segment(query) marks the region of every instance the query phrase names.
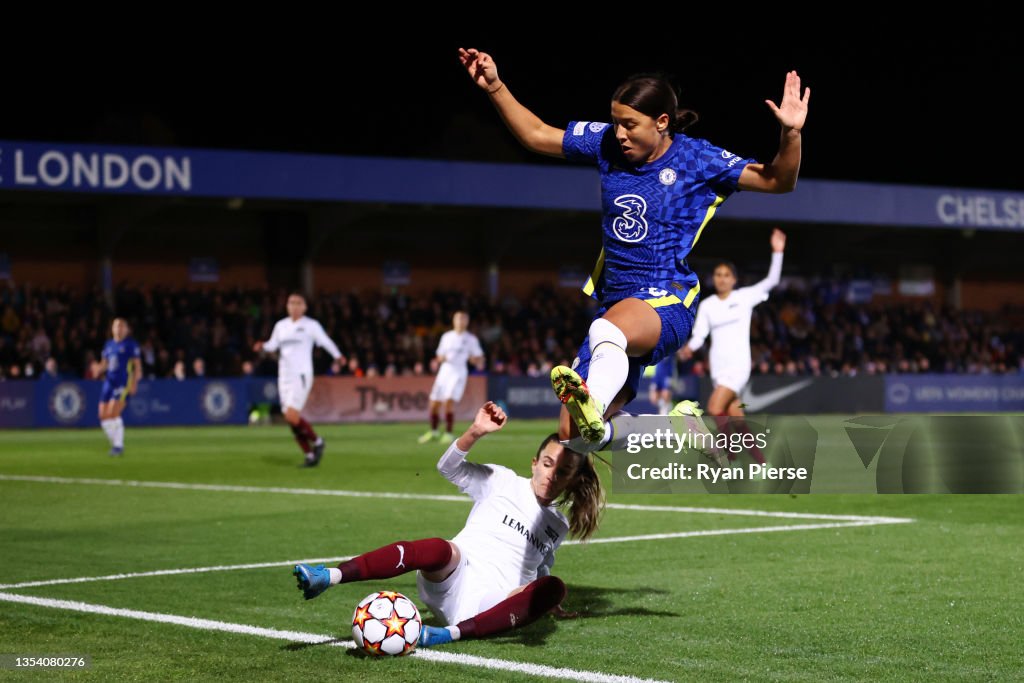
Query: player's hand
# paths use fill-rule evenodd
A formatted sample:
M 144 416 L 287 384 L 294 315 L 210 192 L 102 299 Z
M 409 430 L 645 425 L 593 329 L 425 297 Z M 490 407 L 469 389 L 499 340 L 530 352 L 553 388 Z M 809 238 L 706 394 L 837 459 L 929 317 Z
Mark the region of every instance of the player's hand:
M 806 88 L 801 97 L 801 82 L 796 70 L 787 73 L 781 104 L 777 106 L 770 99 L 765 101 L 783 128 L 799 130 L 803 127 L 807 114 L 810 92 L 810 88 Z
M 254 343 L 253 348 L 254 352 L 260 353 L 263 349 L 264 342 L 262 341 L 258 341 Z
M 563 619 L 567 619 L 578 618 L 581 614 L 577 611 L 566 611 L 560 604 L 552 609 L 552 613 L 556 618 Z
M 497 404 L 492 401 L 488 401 L 480 409 L 475 417 L 472 430 L 481 435 L 494 432 L 499 430 L 507 423 L 507 415 Z
M 678 350 L 678 355 L 681 360 L 686 361 L 690 360 L 693 355 L 693 350 L 689 346 L 685 345 Z
M 130 385 L 127 390 L 127 394 L 130 396 L 134 396 L 137 392 L 137 385 Z
M 786 241 L 786 235 L 782 230 L 775 228 L 772 233 L 770 241 L 773 252 L 784 252 Z
M 459 48 L 459 59 L 468 72 L 471 79 L 482 89 L 492 91 L 500 86 L 496 65 L 490 55 L 473 48 L 467 49 Z
M 332 362 L 331 369 L 331 375 L 340 375 L 342 366 L 342 362 L 340 359 Z

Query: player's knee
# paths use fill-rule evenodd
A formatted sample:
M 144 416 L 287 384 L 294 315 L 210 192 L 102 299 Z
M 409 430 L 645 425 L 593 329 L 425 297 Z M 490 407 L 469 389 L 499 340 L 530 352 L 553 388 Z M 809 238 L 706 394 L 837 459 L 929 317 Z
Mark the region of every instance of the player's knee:
M 555 576 L 550 575 L 537 579 L 535 584 L 534 593 L 545 605 L 556 606 L 563 602 L 567 594 L 567 587 L 561 579 Z
M 599 318 L 593 321 L 589 329 L 589 347 L 592 354 L 600 344 L 609 343 L 621 348 L 625 352 L 628 344 L 628 340 L 623 332 L 618 326 L 604 318 Z

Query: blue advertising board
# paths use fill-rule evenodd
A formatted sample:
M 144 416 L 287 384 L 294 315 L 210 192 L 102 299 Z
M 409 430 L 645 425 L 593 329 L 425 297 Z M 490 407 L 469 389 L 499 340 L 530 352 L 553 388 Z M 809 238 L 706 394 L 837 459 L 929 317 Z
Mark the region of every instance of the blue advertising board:
M 0 141 L 0 190 L 273 199 L 305 201 L 367 202 L 600 211 L 599 179 L 594 169 L 574 166 L 547 166 L 262 152 L 36 142 Z M 721 208 L 720 216 L 755 220 L 1024 231 L 1024 192 L 893 185 L 801 179 L 798 191 L 780 196 L 740 192 Z
M 971 413 L 1016 412 L 1024 411 L 1024 376 L 1019 374 L 1005 375 L 949 375 L 928 374 L 924 375 L 894 375 L 886 377 L 885 410 L 891 413 Z

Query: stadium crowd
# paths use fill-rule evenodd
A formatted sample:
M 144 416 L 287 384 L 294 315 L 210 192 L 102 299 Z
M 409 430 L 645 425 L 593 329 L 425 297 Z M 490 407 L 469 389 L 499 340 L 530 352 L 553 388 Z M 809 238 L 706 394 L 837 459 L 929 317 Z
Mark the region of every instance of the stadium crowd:
M 100 290 L 84 291 L 65 286 L 40 288 L 8 282 L 0 287 L 0 379 L 94 377 L 98 358 L 114 314 L 127 318 L 141 347 L 144 377 L 271 375 L 275 372 L 274 360 L 251 352 L 253 341 L 267 338 L 275 321 L 282 316 L 288 291 L 118 286 L 112 310 Z M 849 304 L 838 282 L 823 280 L 803 290 L 778 290 L 754 311 L 751 328 L 753 374 L 800 375 L 836 375 L 939 372 L 968 374 L 1024 372 L 1024 311 L 1007 309 L 997 314 L 933 306 L 929 303 Z M 538 287 L 526 298 L 505 297 L 495 302 L 480 294 L 446 291 L 423 293 L 384 292 L 322 293 L 311 300 L 308 315 L 319 320 L 349 359 L 343 375 L 430 374 L 439 336 L 451 326 L 452 313 L 460 308 L 471 313 L 471 326 L 485 348 L 489 373 L 546 376 L 552 366 L 572 361 L 580 335 L 587 329 L 593 308 L 577 290 Z M 706 373 L 705 356 L 698 355 L 683 371 L 698 374 Z M 316 353 L 317 372 L 329 372 L 329 357 Z

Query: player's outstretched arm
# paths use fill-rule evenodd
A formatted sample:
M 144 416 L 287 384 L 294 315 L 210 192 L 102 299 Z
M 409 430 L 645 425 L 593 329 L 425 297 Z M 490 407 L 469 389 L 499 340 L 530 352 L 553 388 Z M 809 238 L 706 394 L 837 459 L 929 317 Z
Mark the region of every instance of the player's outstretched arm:
M 507 417 L 504 411 L 492 401 L 488 401 L 479 410 L 470 426 L 456 442 L 457 449 L 467 453 L 476 442 L 488 434 L 502 429 L 507 422 Z
M 773 193 L 785 193 L 793 190 L 796 185 L 801 159 L 801 131 L 806 119 L 810 94 L 810 87 L 801 94 L 800 78 L 795 70 L 787 73 L 781 104 L 777 105 L 772 100 L 765 100 L 782 127 L 778 153 L 771 164 L 748 164 L 741 173 L 738 183 L 739 189 L 743 190 Z
M 499 78 L 496 65 L 490 55 L 473 48 L 467 49 L 459 48 L 459 59 L 476 85 L 486 92 L 506 125 L 521 144 L 531 151 L 564 159 L 562 144 L 564 130 L 548 125 L 514 98 L 507 87 Z

